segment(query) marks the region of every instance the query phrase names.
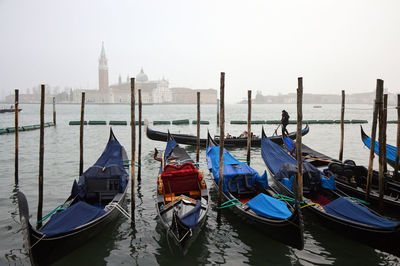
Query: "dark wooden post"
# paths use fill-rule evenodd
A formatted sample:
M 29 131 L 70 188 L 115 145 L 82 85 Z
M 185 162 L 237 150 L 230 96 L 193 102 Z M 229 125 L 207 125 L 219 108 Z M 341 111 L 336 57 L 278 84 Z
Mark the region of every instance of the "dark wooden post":
M 199 163 L 200 145 L 200 111 L 200 92 L 197 92 L 197 137 L 196 154 L 196 161 L 197 165 Z
M 42 221 L 43 197 L 43 174 L 44 152 L 44 118 L 45 96 L 45 86 L 43 83 L 41 86 L 41 97 L 40 118 L 40 138 L 39 159 L 39 197 L 38 204 L 37 221 Z M 42 224 L 43 223 L 39 222 L 37 225 L 38 229 Z
M 303 88 L 302 77 L 298 78 L 297 100 L 297 122 L 296 143 L 296 156 L 298 172 L 297 179 L 297 192 L 299 200 L 300 201 L 302 201 L 303 195 L 303 172 L 302 151 L 302 106 Z
M 79 176 L 81 176 L 83 172 L 83 146 L 84 128 L 84 117 L 85 99 L 85 92 L 82 92 L 81 107 L 80 127 L 80 155 L 79 172 Z
M 217 99 L 217 127 L 219 127 L 220 123 L 220 99 Z
M 397 123 L 397 132 L 396 151 L 396 158 L 394 172 L 394 176 L 395 180 L 399 180 L 399 172 L 398 174 L 399 169 L 399 165 L 400 149 L 400 94 L 398 94 L 397 97 L 397 116 L 398 114 Z
M 55 127 L 56 125 L 56 114 L 55 101 L 55 97 L 53 97 L 53 123 Z
M 382 102 L 383 84 L 383 80 L 379 79 L 377 79 L 376 92 L 375 103 L 374 107 L 372 124 L 371 139 L 371 143 L 369 160 L 368 171 L 366 189 L 366 199 L 367 203 L 369 200 L 370 189 L 370 185 L 372 181 L 373 165 L 374 153 L 375 147 L 376 135 L 377 121 L 379 106 Z
M 135 158 L 136 138 L 135 117 L 135 78 L 131 78 L 131 226 L 134 227 L 135 225 Z
M 225 123 L 224 116 L 224 93 L 225 73 L 221 71 L 220 82 L 220 127 L 219 148 L 219 190 L 218 203 L 218 207 L 221 207 L 222 202 L 223 178 L 223 164 L 224 136 L 224 127 Z
M 386 134 L 387 128 L 387 112 L 388 98 L 388 94 L 384 94 L 383 109 L 383 122 L 382 126 L 383 132 L 383 138 L 382 142 L 383 148 L 383 163 L 384 173 L 387 173 L 387 153 L 386 142 L 387 144 L 386 138 L 387 132 Z
M 15 111 L 15 152 L 15 185 L 18 185 L 19 181 L 18 175 L 19 169 L 18 171 L 19 164 L 18 166 L 19 160 L 19 156 L 18 151 L 19 153 L 18 147 L 19 149 L 19 144 L 18 140 L 19 134 L 18 130 L 19 128 L 18 114 L 19 104 L 19 91 L 17 88 L 15 91 L 15 101 L 14 105 Z
M 248 131 L 247 138 L 247 164 L 250 165 L 250 161 L 251 143 L 252 138 L 251 129 L 251 90 L 248 90 L 248 111 L 247 128 L 247 133 Z
M 384 189 L 383 185 L 384 167 L 384 149 L 386 148 L 384 145 L 384 116 L 383 103 L 384 102 L 380 101 L 379 108 L 379 158 L 379 174 L 378 178 L 379 182 L 379 209 L 380 213 L 383 213 L 383 195 Z M 383 81 L 382 83 L 382 93 L 383 91 Z M 383 96 L 382 94 L 381 97 Z
M 346 91 L 342 90 L 342 99 L 341 116 L 341 140 L 340 144 L 339 159 L 341 161 L 343 161 L 343 155 L 344 137 L 344 122 L 345 104 L 345 92 Z
M 139 134 L 138 153 L 138 181 L 142 180 L 141 179 L 141 166 L 142 164 L 141 159 L 142 141 L 142 104 L 141 89 L 138 89 L 138 98 L 139 103 L 138 107 L 139 109 Z

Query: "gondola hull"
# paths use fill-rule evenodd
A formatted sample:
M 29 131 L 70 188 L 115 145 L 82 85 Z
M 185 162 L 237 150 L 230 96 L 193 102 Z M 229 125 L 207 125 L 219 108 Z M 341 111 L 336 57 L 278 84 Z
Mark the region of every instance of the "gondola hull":
M 338 218 L 325 212 L 314 206 L 310 206 L 303 208 L 306 214 L 310 214 L 319 222 L 326 227 L 339 233 L 345 236 L 368 245 L 371 247 L 390 253 L 397 256 L 400 256 L 400 249 L 398 246 L 400 239 L 400 233 L 396 227 L 394 230 L 385 230 L 355 222 L 350 222 L 346 220 Z M 294 194 L 280 182 L 274 178 L 272 178 L 274 182 L 274 187 L 282 194 L 289 197 L 294 197 Z M 307 204 L 303 203 L 303 207 Z
M 171 135 L 177 143 L 182 144 L 196 146 L 197 144 L 197 137 L 192 135 L 184 134 L 171 134 Z M 168 133 L 154 130 L 150 129 L 147 125 L 146 134 L 148 138 L 153 140 L 166 142 L 167 140 Z M 224 138 L 224 145 L 227 147 L 245 147 L 247 144 L 247 138 Z M 257 137 L 253 137 L 251 143 L 252 147 L 260 147 L 261 143 L 261 138 Z M 269 138 L 274 142 L 280 145 L 282 144 L 282 136 L 273 136 Z M 207 139 L 200 139 L 200 146 L 205 147 L 207 143 Z M 307 125 L 302 131 L 302 135 L 306 135 L 309 131 L 309 126 Z M 293 132 L 288 135 L 292 139 L 296 139 L 296 132 Z M 214 136 L 214 141 L 219 145 L 219 138 Z
M 244 203 L 243 205 L 236 205 L 228 207 L 232 212 L 236 214 L 239 218 L 249 225 L 255 226 L 265 234 L 277 241 L 285 244 L 300 250 L 304 249 L 303 223 L 303 219 L 301 213 L 295 209 L 292 216 L 285 220 L 276 220 L 263 218 L 257 215 L 249 209 L 246 210 Z M 222 193 L 224 201 L 232 200 L 232 197 L 228 197 L 225 193 Z M 218 187 L 213 178 L 214 185 L 218 188 Z
M 56 235 L 51 237 L 46 237 L 40 232 L 34 229 L 29 223 L 29 213 L 25 212 L 25 214 L 21 213 L 21 216 L 24 217 L 24 235 L 26 234 L 28 238 L 24 237 L 25 241 L 24 245 L 29 253 L 31 262 L 34 265 L 49 265 L 53 263 L 71 252 L 86 243 L 90 239 L 102 232 L 109 224 L 117 219 L 121 212 L 115 207 L 114 207 L 100 218 L 92 222 L 65 234 Z M 117 201 L 120 206 L 124 205 L 126 191 L 120 197 L 119 201 Z M 19 202 L 23 202 L 24 195 L 20 192 L 19 197 Z

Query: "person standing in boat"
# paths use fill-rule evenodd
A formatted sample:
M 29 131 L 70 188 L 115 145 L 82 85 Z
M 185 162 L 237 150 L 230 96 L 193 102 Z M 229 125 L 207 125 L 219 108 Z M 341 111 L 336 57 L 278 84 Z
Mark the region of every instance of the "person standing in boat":
M 283 110 L 282 111 L 282 116 L 281 120 L 282 128 L 282 135 L 288 135 L 289 133 L 286 128 L 286 127 L 289 123 L 289 119 L 290 117 L 287 111 Z

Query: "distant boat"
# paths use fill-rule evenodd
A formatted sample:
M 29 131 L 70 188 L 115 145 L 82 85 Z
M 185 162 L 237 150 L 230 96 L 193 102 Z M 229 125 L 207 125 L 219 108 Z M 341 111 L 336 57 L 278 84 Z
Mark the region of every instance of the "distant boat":
M 15 112 L 15 109 L 12 105 L 11 108 L 2 108 L 0 109 L 0 113 L 2 113 Z M 19 112 L 23 109 L 19 108 L 18 111 Z
M 314 105 L 313 108 L 322 108 L 322 106 L 320 105 Z

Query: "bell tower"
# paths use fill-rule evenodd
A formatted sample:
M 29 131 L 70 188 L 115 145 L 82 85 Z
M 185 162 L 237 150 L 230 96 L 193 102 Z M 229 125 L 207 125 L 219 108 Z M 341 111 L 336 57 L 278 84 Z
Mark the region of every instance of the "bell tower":
M 99 61 L 98 72 L 99 70 L 99 90 L 102 91 L 106 90 L 109 88 L 108 73 L 108 67 L 106 55 L 105 56 L 104 42 L 102 42 L 102 47 L 100 56 Z

